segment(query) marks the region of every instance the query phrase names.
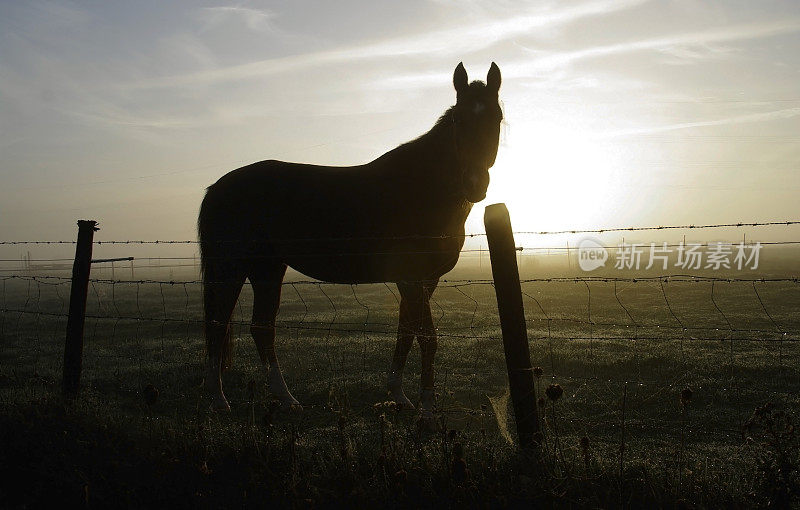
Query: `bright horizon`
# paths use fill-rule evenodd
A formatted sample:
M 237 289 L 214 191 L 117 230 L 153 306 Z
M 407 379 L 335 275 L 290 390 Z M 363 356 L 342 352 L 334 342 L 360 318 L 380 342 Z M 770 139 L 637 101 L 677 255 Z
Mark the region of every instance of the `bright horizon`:
M 204 189 L 228 171 L 265 158 L 343 166 L 364 163 L 427 131 L 455 98 L 452 82 L 453 67 L 463 60 L 471 79 L 485 79 L 490 62 L 497 62 L 504 78 L 500 93 L 506 120 L 487 198 L 473 209 L 465 230 L 481 233 L 484 205 L 506 202 L 516 231 L 797 220 L 800 107 L 800 6 L 793 2 L 720 2 L 621 0 L 513 3 L 434 0 L 381 5 L 301 2 L 277 5 L 255 2 L 228 5 L 182 2 L 93 6 L 59 1 L 0 5 L 0 119 L 3 185 L 0 194 L 0 240 L 72 240 L 77 218 L 97 219 L 103 228 L 97 239 L 194 239 L 197 213 Z M 771 240 L 786 238 L 792 231 L 776 229 Z

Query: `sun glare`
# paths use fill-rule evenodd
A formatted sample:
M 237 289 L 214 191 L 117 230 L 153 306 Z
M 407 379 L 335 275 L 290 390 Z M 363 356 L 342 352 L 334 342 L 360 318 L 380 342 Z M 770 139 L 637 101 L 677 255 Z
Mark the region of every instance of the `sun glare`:
M 508 130 L 491 173 L 492 181 L 485 204 L 504 202 L 508 205 L 515 231 L 573 229 L 604 224 L 619 193 L 618 172 L 615 154 L 608 144 L 593 140 L 590 134 L 577 129 L 555 128 L 541 124 L 520 124 Z

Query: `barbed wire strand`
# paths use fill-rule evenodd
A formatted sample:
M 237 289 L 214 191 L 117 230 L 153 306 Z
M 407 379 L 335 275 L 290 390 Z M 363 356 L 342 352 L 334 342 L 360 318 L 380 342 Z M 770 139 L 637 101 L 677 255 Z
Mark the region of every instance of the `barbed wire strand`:
M 531 341 L 535 346 L 542 342 L 549 349 L 551 380 L 569 384 L 572 399 L 592 399 L 599 410 L 598 418 L 578 417 L 577 410 L 564 408 L 559 420 L 583 432 L 615 423 L 612 417 L 620 410 L 605 397 L 629 382 L 629 376 L 615 377 L 600 372 L 601 364 L 595 352 L 605 342 L 624 342 L 634 347 L 629 359 L 636 367 L 636 380 L 628 395 L 628 427 L 667 428 L 681 423 L 650 417 L 645 408 L 651 402 L 674 398 L 674 392 L 693 377 L 683 343 L 689 341 L 726 341 L 731 368 L 727 384 L 732 390 L 737 383 L 734 343 L 763 342 L 765 350 L 777 348 L 779 365 L 785 366 L 784 341 L 797 341 L 800 330 L 794 320 L 781 324 L 793 311 L 774 312 L 758 291 L 758 284 L 778 289 L 797 289 L 798 277 L 717 276 L 681 274 L 619 277 L 593 276 L 531 278 L 522 280 L 523 296 L 534 302 L 543 319 L 535 313 L 526 317 Z M 137 392 L 150 377 L 169 366 L 186 367 L 186 377 L 194 377 L 200 356 L 185 355 L 172 347 L 173 339 L 181 338 L 187 345 L 192 343 L 192 328 L 202 324 L 202 318 L 195 317 L 189 286 L 203 284 L 200 280 L 119 279 L 91 278 L 93 309 L 85 317 L 93 321 L 87 352 L 89 372 L 100 367 L 101 360 L 115 360 L 118 386 L 122 386 L 123 367 L 137 366 L 138 389 L 120 387 L 116 390 Z M 349 400 L 345 386 L 348 381 L 365 377 L 367 345 L 380 337 L 392 341 L 397 323 L 382 321 L 383 312 L 370 306 L 354 284 L 349 286 L 350 298 L 361 313 L 349 318 L 344 297 L 332 284 L 311 280 L 284 281 L 295 290 L 301 310 L 275 326 L 289 333 L 313 335 L 326 343 L 329 398 Z M 33 338 L 33 373 L 38 377 L 46 371 L 45 337 L 68 317 L 60 287 L 69 285 L 71 278 L 52 275 L 13 274 L 0 276 L 3 292 L 0 331 L 4 345 L 25 346 L 27 338 Z M 469 367 L 443 364 L 443 388 L 450 392 L 452 378 L 498 377 L 478 356 L 489 345 L 500 345 L 497 326 L 478 321 L 481 299 L 490 299 L 493 281 L 474 279 L 442 279 L 437 299 L 430 299 L 437 310 L 436 325 L 440 338 L 474 342 L 476 354 Z M 674 294 L 688 285 L 710 283 L 710 302 L 724 326 L 690 323 L 693 319 L 683 315 L 665 290 L 669 283 Z M 586 313 L 574 316 L 549 314 L 531 288 L 556 292 L 559 284 L 579 284 L 586 292 Z M 749 285 L 770 328 L 758 327 L 759 322 L 724 309 L 717 293 L 722 283 Z M 643 377 L 638 342 L 678 342 L 681 351 L 682 369 L 659 366 L 660 377 Z M 631 310 L 634 305 L 622 302 L 619 285 L 658 289 L 671 322 L 663 322 L 654 314 L 649 321 L 636 320 Z M 587 342 L 590 355 L 585 376 L 557 365 L 555 351 L 558 343 Z M 593 297 L 593 285 L 602 297 L 602 289 L 613 285 L 614 300 L 626 319 L 604 320 L 610 312 L 604 309 L 600 297 Z M 345 351 L 345 335 L 358 335 L 362 340 L 359 371 L 346 370 L 352 363 Z M 318 298 L 309 299 L 301 294 L 300 287 L 319 294 L 330 307 L 330 316 L 307 320 Z M 474 408 L 440 403 L 436 410 L 454 419 L 465 413 L 467 425 Z M 125 313 L 118 287 L 132 287 L 124 293 L 134 293 L 133 313 Z M 244 297 L 238 301 L 238 316 L 231 323 L 245 337 Z M 739 391 L 729 391 L 729 399 L 738 401 L 736 407 L 741 410 L 748 403 Z M 16 317 L 16 341 L 10 339 L 6 316 Z M 463 317 L 452 313 L 453 307 L 470 309 L 468 325 Z M 100 329 L 106 321 L 111 323 L 111 338 L 101 338 Z M 460 296 L 458 301 L 441 302 L 443 292 Z M 701 433 L 736 434 L 734 429 L 720 429 Z M 398 304 L 399 300 L 389 284 L 382 284 Z M 183 309 L 183 313 L 171 314 L 172 304 Z M 739 225 L 722 224 L 690 228 L 708 228 Z M 381 286 L 361 286 L 365 293 Z M 133 330 L 132 344 L 123 331 Z M 144 338 L 152 332 L 157 333 L 145 345 Z M 101 343 L 118 347 L 106 355 L 107 347 Z M 304 367 L 303 374 L 312 374 L 311 367 Z M 244 401 L 231 400 L 233 405 L 244 405 Z M 51 289 L 57 299 L 46 298 Z M 11 286 L 20 293 L 12 298 Z M 607 228 L 585 232 L 605 232 Z M 183 294 L 178 303 L 175 294 Z

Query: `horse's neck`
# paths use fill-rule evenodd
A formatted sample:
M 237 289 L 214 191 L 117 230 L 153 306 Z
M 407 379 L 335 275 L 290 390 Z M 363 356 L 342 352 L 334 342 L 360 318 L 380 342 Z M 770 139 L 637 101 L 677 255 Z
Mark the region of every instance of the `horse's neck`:
M 387 176 L 398 182 L 405 182 L 409 188 L 416 188 L 415 194 L 428 190 L 438 196 L 453 194 L 456 190 L 452 189 L 453 177 L 459 173 L 452 130 L 446 126 L 436 126 L 429 132 L 388 152 L 373 162 L 379 171 L 386 172 Z
M 460 186 L 460 178 L 461 170 L 458 166 L 452 129 L 449 124 L 436 125 L 432 130 L 417 139 L 400 146 L 373 162 L 379 167 L 379 171 L 386 172 L 389 181 L 394 183 L 395 191 L 405 199 L 407 207 L 413 209 L 413 216 L 426 217 L 425 226 L 437 234 L 445 233 L 458 235 L 463 233 L 464 223 L 472 207 L 471 203 L 462 198 Z

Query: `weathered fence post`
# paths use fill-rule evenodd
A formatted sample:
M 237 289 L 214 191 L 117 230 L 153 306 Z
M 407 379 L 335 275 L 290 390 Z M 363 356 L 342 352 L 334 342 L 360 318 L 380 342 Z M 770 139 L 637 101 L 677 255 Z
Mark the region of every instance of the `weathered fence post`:
M 78 220 L 79 229 L 73 266 L 68 318 L 67 323 L 64 357 L 62 390 L 65 395 L 71 397 L 77 397 L 79 390 L 82 360 L 84 323 L 92 254 L 93 237 L 94 233 L 98 229 L 96 220 Z
M 516 258 L 516 249 L 509 214 L 504 203 L 486 206 L 484 220 L 490 254 L 490 258 L 501 326 L 510 389 L 520 446 L 524 448 L 539 446 L 540 434 L 533 378 L 518 268 Z

